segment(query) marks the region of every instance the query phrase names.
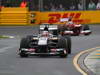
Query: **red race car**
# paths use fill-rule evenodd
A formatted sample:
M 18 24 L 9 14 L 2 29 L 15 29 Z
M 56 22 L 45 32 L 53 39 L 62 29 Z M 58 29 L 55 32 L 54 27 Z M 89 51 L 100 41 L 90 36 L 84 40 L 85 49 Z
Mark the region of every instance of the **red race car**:
M 65 35 L 78 35 L 82 34 L 87 35 L 91 34 L 91 31 L 89 26 L 87 25 L 83 25 L 74 23 L 71 19 L 72 18 L 63 18 L 65 19 L 61 19 L 61 21 L 67 21 L 65 24 L 59 25 L 59 30 L 60 34 Z

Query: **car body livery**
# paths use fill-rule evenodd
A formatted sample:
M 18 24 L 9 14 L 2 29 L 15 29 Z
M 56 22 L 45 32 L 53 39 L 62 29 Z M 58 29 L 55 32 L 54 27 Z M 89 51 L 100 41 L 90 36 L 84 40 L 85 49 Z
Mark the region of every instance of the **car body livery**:
M 60 25 L 59 26 L 59 30 L 62 35 L 78 35 L 82 34 L 87 35 L 91 34 L 91 31 L 89 26 L 87 25 L 83 25 L 74 23 L 71 19 L 67 19 L 65 18 L 60 21 L 65 22 L 67 23 Z
M 49 55 L 53 56 L 54 54 L 54 56 L 67 57 L 67 55 L 71 53 L 71 41 L 68 40 L 71 40 L 70 37 L 66 37 L 66 38 L 59 35 L 55 35 L 58 33 L 55 34 L 55 30 L 57 33 L 57 26 L 55 25 L 49 26 L 51 25 L 46 26 L 48 25 L 40 25 L 39 32 L 39 34 L 35 35 L 29 35 L 24 38 L 21 39 L 19 51 L 19 55 L 22 57 L 28 57 L 29 55 L 36 56 L 48 55 L 49 57 Z

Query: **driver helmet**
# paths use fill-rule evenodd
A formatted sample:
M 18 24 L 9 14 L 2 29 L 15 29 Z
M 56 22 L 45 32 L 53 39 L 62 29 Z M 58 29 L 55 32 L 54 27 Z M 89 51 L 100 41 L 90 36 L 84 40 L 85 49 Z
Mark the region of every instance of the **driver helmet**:
M 72 18 L 74 17 L 70 16 L 68 21 L 72 21 Z
M 43 31 L 42 34 L 43 37 L 47 37 L 49 34 L 49 32 L 47 31 Z

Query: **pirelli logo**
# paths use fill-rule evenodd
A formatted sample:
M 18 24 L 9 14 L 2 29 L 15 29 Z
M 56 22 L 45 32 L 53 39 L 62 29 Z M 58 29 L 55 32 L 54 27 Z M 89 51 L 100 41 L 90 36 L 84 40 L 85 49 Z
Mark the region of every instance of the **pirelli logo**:
M 75 22 L 84 23 L 85 22 L 89 22 L 91 20 L 81 19 L 80 18 L 82 14 L 83 13 L 62 13 L 64 14 L 58 13 L 50 13 L 49 15 L 48 13 L 49 20 L 48 18 L 48 23 L 55 23 L 60 22 L 58 21 L 62 18 L 67 18 L 71 16 L 72 18 L 73 16 L 72 20 Z

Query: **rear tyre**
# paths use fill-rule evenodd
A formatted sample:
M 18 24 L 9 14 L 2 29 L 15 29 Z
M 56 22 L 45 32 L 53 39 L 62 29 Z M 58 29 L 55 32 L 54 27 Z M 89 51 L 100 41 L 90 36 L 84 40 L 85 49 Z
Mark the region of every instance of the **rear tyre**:
M 54 35 L 58 36 L 58 32 L 59 31 L 55 30 L 53 31 L 53 35 Z
M 84 32 L 86 30 L 90 30 L 90 29 L 89 25 L 84 25 L 83 28 Z
M 90 30 L 90 29 L 89 25 L 84 25 L 83 30 L 83 31 Z M 90 34 L 91 33 L 85 33 L 84 35 L 86 36 Z

